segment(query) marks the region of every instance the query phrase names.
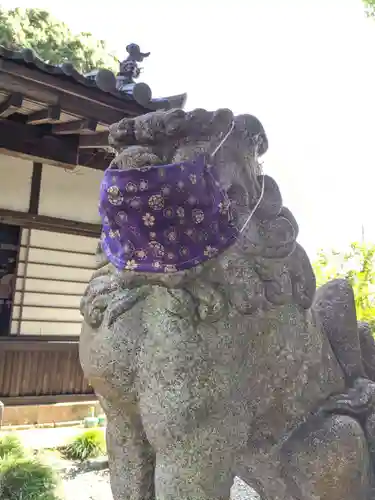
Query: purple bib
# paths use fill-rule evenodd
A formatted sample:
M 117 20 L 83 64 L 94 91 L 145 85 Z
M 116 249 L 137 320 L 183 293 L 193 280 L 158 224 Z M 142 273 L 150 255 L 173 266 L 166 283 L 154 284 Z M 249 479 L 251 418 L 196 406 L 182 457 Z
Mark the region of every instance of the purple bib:
M 101 243 L 104 252 L 111 263 L 120 270 L 133 270 L 139 272 L 157 273 L 174 272 L 192 268 L 217 255 L 233 244 L 238 235 L 238 231 L 235 227 L 227 198 L 221 189 L 213 167 L 207 166 L 203 157 L 199 157 L 194 162 L 190 161 L 167 165 L 128 170 L 107 169 L 101 185 L 99 210 L 103 226 Z

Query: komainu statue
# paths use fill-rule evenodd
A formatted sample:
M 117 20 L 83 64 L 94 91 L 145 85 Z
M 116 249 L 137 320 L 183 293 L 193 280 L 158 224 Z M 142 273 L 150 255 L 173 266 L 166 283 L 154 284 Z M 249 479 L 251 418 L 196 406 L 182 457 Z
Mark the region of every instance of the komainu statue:
M 367 325 L 357 323 L 352 289 L 344 279 L 331 282 L 316 291 L 315 276 L 305 251 L 297 242 L 298 224 L 284 204 L 276 181 L 263 173 L 260 159 L 269 146 L 262 124 L 252 115 L 235 116 L 224 108 L 213 113 L 198 109 L 190 112 L 170 110 L 122 120 L 110 128 L 109 142 L 119 152 L 103 176 L 99 205 L 104 229 L 98 249 L 99 266 L 88 286 L 80 306 L 84 318 L 80 347 L 81 363 L 104 408 L 108 419 L 107 438 L 112 487 L 114 500 L 228 500 L 234 476 L 238 476 L 255 489 L 264 500 L 373 500 L 373 472 L 375 468 L 375 360 L 375 346 Z

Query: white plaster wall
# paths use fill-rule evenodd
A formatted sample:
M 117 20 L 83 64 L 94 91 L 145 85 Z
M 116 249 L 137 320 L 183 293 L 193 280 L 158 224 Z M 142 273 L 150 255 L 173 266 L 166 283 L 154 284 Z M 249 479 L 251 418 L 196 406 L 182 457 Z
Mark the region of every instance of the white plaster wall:
M 32 172 L 33 166 L 32 162 L 14 157 L 0 154 L 0 208 L 11 210 L 26 212 L 29 208 L 29 204 Z
M 21 241 L 11 328 L 11 334 L 58 335 L 79 335 L 82 321 L 79 309 L 80 300 L 96 266 L 95 252 L 98 239 L 83 236 L 58 233 L 33 229 L 23 229 Z M 27 249 L 28 237 L 30 233 L 29 252 Z
M 99 223 L 98 207 L 100 183 L 103 176 L 103 172 L 85 167 L 79 166 L 73 171 L 63 169 L 63 168 L 43 164 L 43 169 L 41 187 L 41 193 L 39 205 L 39 214 L 49 216 L 90 223 Z

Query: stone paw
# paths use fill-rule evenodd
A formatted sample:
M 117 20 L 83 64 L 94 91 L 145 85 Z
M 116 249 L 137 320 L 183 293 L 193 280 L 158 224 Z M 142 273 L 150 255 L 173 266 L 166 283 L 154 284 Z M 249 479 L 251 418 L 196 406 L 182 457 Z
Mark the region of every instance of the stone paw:
M 330 413 L 336 413 L 349 415 L 355 418 L 370 414 L 375 408 L 375 383 L 368 379 L 362 378 L 358 378 L 354 383 L 352 387 L 347 390 L 347 392 L 331 396 L 322 407 L 322 411 Z

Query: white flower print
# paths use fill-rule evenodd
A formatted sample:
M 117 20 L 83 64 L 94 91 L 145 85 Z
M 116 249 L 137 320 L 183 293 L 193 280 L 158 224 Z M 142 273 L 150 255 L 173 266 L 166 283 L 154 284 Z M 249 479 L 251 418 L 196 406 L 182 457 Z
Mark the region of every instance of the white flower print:
M 218 253 L 218 249 L 217 248 L 210 245 L 205 246 L 204 255 L 210 258 L 214 257 Z
M 189 177 L 189 179 L 192 184 L 196 184 L 197 182 L 197 176 L 194 174 L 190 174 Z
M 118 238 L 120 237 L 120 233 L 119 230 L 116 230 L 110 229 L 108 233 L 109 237 L 112 238 Z
M 132 182 L 128 182 L 125 187 L 126 191 L 130 193 L 134 193 L 138 191 L 138 188 L 136 184 Z
M 179 206 L 178 208 L 177 206 L 176 212 L 178 216 L 178 217 L 183 218 L 185 215 L 185 211 L 183 207 Z
M 154 225 L 155 221 L 155 217 L 149 213 L 146 213 L 142 218 L 144 222 L 144 225 L 148 227 L 152 227 Z
M 174 211 L 172 207 L 169 207 L 165 209 L 163 213 L 164 217 L 168 218 L 172 218 L 174 215 Z
M 147 254 L 145 250 L 141 249 L 139 251 L 138 249 L 135 253 L 138 259 L 143 260 L 147 257 Z
M 193 220 L 196 224 L 200 224 L 204 219 L 204 214 L 202 210 L 198 209 L 193 209 L 192 212 L 192 216 Z
M 123 203 L 124 199 L 118 186 L 114 185 L 107 188 L 107 194 L 109 203 L 115 206 L 121 205 Z
M 178 236 L 177 232 L 175 228 L 170 228 L 172 229 L 167 230 L 165 234 L 168 241 L 172 242 L 176 242 L 178 238 Z
M 165 251 L 164 246 L 160 243 L 156 241 L 151 241 L 150 243 L 149 241 L 149 246 L 156 257 L 160 258 L 164 256 Z
M 152 195 L 149 199 L 148 203 L 150 207 L 151 208 L 155 211 L 159 211 L 163 209 L 164 207 L 164 200 L 163 196 L 159 195 Z
M 132 259 L 127 261 L 125 267 L 126 270 L 131 270 L 131 271 L 135 270 L 138 266 L 138 265 L 135 260 Z
M 140 191 L 144 191 L 148 189 L 148 182 L 149 181 L 141 179 L 143 180 L 140 181 L 139 187 Z
M 157 261 L 154 261 L 152 264 L 152 266 L 156 269 L 160 269 L 161 267 L 161 262 Z

